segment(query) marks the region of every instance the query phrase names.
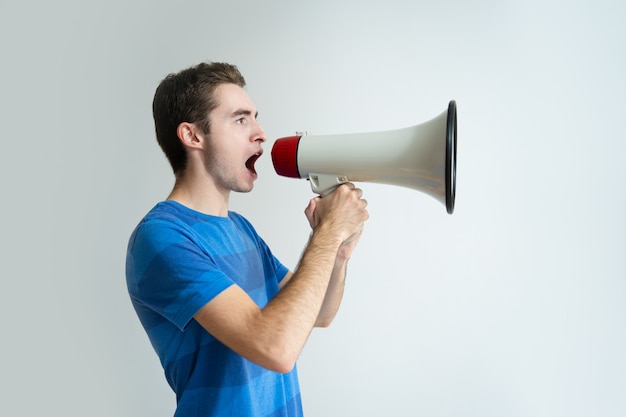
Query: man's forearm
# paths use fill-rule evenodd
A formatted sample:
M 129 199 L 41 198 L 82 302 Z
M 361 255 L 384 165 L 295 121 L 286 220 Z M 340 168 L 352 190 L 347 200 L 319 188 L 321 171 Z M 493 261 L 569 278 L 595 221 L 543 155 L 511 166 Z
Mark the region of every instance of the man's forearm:
M 348 260 L 341 260 L 337 258 L 333 269 L 324 300 L 315 324 L 316 327 L 328 327 L 336 316 L 343 297 L 347 272 L 347 266 Z
M 310 333 L 313 327 L 317 325 L 321 310 L 326 303 L 331 285 L 335 295 L 330 298 L 329 305 L 336 304 L 335 313 L 341 298 L 345 276 L 345 264 L 337 266 L 336 254 L 341 242 L 337 241 L 333 233 L 326 233 L 321 229 L 312 234 L 311 238 L 304 252 L 299 265 L 290 280 L 262 311 L 262 315 L 267 318 L 267 322 L 272 327 L 267 329 L 268 333 L 273 335 L 274 340 L 286 350 L 285 355 L 297 357 Z

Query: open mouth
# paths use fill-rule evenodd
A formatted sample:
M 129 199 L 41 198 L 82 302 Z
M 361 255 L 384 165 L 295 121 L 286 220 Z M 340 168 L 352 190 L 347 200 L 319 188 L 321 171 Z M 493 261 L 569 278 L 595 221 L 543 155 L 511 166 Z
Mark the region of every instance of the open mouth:
M 256 175 L 257 173 L 255 168 L 255 164 L 262 154 L 262 152 L 258 152 L 250 157 L 245 163 L 246 168 L 253 174 Z

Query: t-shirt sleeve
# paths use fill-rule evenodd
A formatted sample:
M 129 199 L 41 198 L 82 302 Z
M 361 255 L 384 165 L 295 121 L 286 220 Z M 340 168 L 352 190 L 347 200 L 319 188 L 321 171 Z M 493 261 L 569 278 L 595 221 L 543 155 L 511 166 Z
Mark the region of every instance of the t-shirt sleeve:
M 272 253 L 270 249 L 264 241 L 259 237 L 260 247 L 267 253 L 268 259 L 270 259 L 274 275 L 277 279 L 278 282 L 282 281 L 282 280 L 286 275 L 289 271 L 287 267 L 280 262 Z
M 273 261 L 274 269 L 276 271 L 276 275 L 278 278 L 278 283 L 280 283 L 286 276 L 289 271 L 289 269 L 280 262 L 276 257 L 272 257 Z
M 135 278 L 133 287 L 129 289 L 130 295 L 141 302 L 144 306 L 153 310 L 175 324 L 182 331 L 198 311 L 207 303 L 227 288 L 235 283 L 218 268 L 213 259 L 196 245 L 183 227 L 167 221 L 153 220 L 142 224 L 138 227 L 130 244 L 131 264 Z

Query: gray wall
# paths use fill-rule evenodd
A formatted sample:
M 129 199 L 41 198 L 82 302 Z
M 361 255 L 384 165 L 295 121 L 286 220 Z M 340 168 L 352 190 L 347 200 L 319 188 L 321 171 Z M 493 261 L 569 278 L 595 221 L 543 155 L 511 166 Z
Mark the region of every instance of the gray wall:
M 232 196 L 232 208 L 250 217 L 277 255 L 294 268 L 309 233 L 303 210 L 312 194 L 306 181 L 277 177 L 268 154 L 274 139 L 301 129 L 318 134 L 388 130 L 418 124 L 441 113 L 451 98 L 459 105 L 459 144 L 457 210 L 451 217 L 435 199 L 401 187 L 361 184 L 370 203 L 370 219 L 351 263 L 344 304 L 332 328 L 314 331 L 299 363 L 307 416 L 622 416 L 626 414 L 626 264 L 623 115 L 626 96 L 625 6 L 619 1 L 349 1 L 183 2 L 111 0 L 94 2 L 64 1 L 4 2 L 0 5 L 0 42 L 2 50 L 0 89 L 2 211 L 0 317 L 3 336 L 0 414 L 8 416 L 170 416 L 175 403 L 156 357 L 132 310 L 125 288 L 124 260 L 127 237 L 141 216 L 168 193 L 174 178 L 154 139 L 150 105 L 155 86 L 168 73 L 208 59 L 237 63 L 243 72 L 269 138 L 256 187 L 252 194 Z

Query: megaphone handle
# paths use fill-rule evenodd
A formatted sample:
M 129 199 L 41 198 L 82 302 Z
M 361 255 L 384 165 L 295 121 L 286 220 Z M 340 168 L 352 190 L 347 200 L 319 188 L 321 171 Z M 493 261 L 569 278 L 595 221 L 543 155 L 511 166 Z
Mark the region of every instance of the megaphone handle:
M 349 179 L 345 176 L 340 175 L 324 174 L 309 174 L 308 178 L 311 185 L 312 191 L 316 193 L 322 197 L 326 196 L 333 192 L 338 186 L 344 183 L 349 182 Z
M 349 181 L 346 176 L 342 176 L 323 174 L 309 174 L 309 178 L 313 192 L 319 194 L 322 198 L 334 192 L 338 186 Z M 344 245 L 349 243 L 359 236 L 360 232 L 356 232 L 341 243 Z

